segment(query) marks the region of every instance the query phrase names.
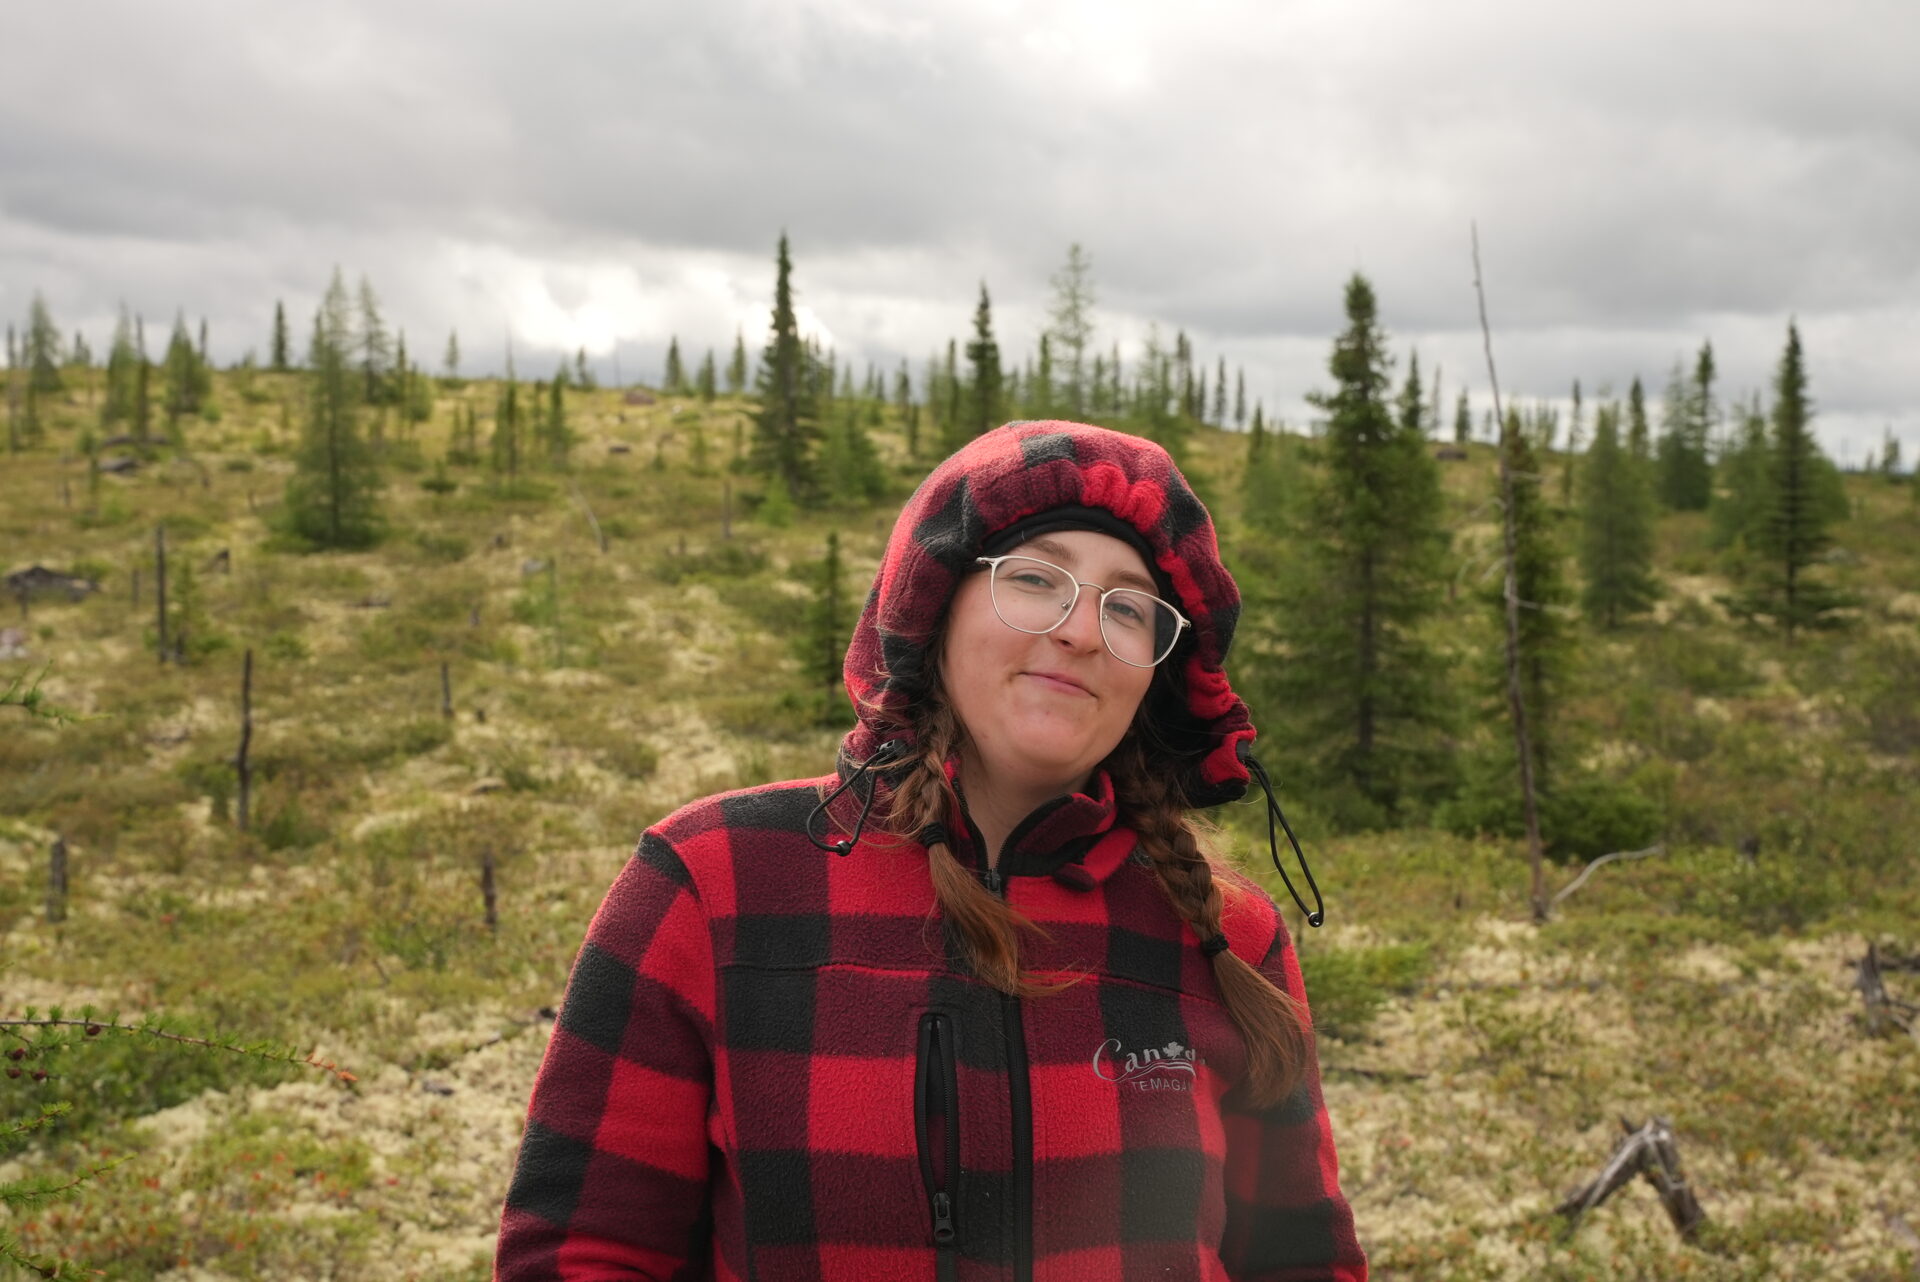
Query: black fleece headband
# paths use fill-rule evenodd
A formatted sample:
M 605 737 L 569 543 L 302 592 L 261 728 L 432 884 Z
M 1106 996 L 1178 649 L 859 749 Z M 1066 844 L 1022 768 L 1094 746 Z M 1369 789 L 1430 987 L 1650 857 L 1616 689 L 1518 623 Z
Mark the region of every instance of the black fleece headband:
M 1155 563 L 1154 556 L 1144 536 L 1133 526 L 1105 509 L 1066 505 L 1031 514 L 988 537 L 983 545 L 981 556 L 996 557 L 1029 540 L 1050 533 L 1071 530 L 1087 530 L 1109 535 L 1127 543 L 1137 551 L 1152 576 L 1161 597 L 1177 606 L 1181 604 L 1174 595 L 1170 581 Z

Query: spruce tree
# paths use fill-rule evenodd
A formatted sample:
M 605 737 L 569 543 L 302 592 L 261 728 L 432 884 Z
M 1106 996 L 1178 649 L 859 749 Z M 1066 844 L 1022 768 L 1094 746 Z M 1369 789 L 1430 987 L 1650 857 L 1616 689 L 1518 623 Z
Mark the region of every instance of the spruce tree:
M 290 367 L 290 338 L 283 301 L 276 300 L 270 343 L 270 370 L 276 373 L 286 373 Z
M 1233 413 L 1235 427 L 1238 429 L 1247 427 L 1247 403 L 1245 389 L 1244 367 L 1237 367 L 1236 372 Z
M 1650 425 L 1643 386 L 1637 375 L 1631 384 L 1627 409 L 1627 450 L 1630 458 L 1643 467 L 1650 465 L 1653 457 L 1650 436 Z
M 813 569 L 813 583 L 800 636 L 796 640 L 797 655 L 811 684 L 818 684 L 824 696 L 823 713 L 834 709 L 843 678 L 843 663 L 853 621 L 852 606 L 837 531 L 829 531 L 825 556 Z
M 1059 364 L 1059 391 L 1064 411 L 1075 420 L 1085 419 L 1088 401 L 1086 353 L 1093 334 L 1092 314 L 1094 298 L 1090 258 L 1078 242 L 1070 245 L 1066 263 L 1051 279 L 1054 295 L 1047 334 L 1053 346 L 1052 356 Z
M 726 390 L 731 397 L 740 395 L 745 391 L 747 376 L 747 357 L 743 335 L 737 330 L 735 344 L 726 371 Z
M 1028 380 L 1025 414 L 1029 417 L 1043 420 L 1052 418 L 1056 412 L 1058 387 L 1053 357 L 1053 338 L 1044 331 L 1039 338 L 1037 363 L 1032 378 Z
M 135 352 L 132 320 L 124 303 L 120 307 L 109 350 L 105 376 L 105 393 L 102 400 L 100 420 L 103 428 L 131 422 L 134 418 L 138 376 L 137 369 L 138 359 Z
M 1716 548 L 1729 551 L 1737 573 L 1745 567 L 1755 530 L 1764 518 L 1768 504 L 1771 445 L 1766 412 L 1757 393 L 1752 403 L 1739 411 L 1736 432 L 1718 460 L 1716 488 L 1709 508 L 1711 542 Z
M 1575 462 L 1584 444 L 1583 398 L 1580 381 L 1575 379 L 1572 386 L 1570 423 L 1567 447 L 1567 456 L 1562 472 L 1562 488 L 1561 499 L 1563 506 L 1571 507 L 1573 500 Z
M 461 352 L 456 330 L 450 329 L 443 357 L 444 377 L 450 384 L 458 380 L 461 360 Z
M 1226 365 L 1223 355 L 1217 363 L 1214 385 L 1212 421 L 1214 425 L 1224 429 L 1228 422 Z
M 30 303 L 29 321 L 25 339 L 25 362 L 27 369 L 29 390 L 39 394 L 56 393 L 64 388 L 59 368 L 62 362 L 61 336 L 43 296 L 36 291 Z
M 1524 702 L 1534 785 L 1542 797 L 1552 794 L 1553 734 L 1559 694 L 1570 661 L 1571 637 L 1562 616 L 1573 596 L 1565 581 L 1562 553 L 1553 528 L 1553 516 L 1547 502 L 1540 457 L 1513 410 L 1509 410 L 1508 430 L 1503 435 L 1512 488 L 1515 591 L 1520 602 L 1517 658 Z M 1505 727 L 1508 719 L 1506 662 L 1504 652 L 1486 673 L 1492 720 Z M 1481 597 L 1501 627 L 1506 617 L 1505 582 L 1487 587 Z M 1501 497 L 1498 481 L 1494 498 Z M 1509 751 L 1509 762 L 1518 756 Z
M 797 328 L 788 239 L 783 232 L 777 251 L 775 296 L 768 342 L 763 352 L 756 390 L 759 406 L 755 419 L 754 460 L 760 471 L 779 477 L 790 499 L 810 495 L 813 487 L 813 446 L 819 435 L 814 373 Z
M 353 367 L 355 337 L 352 305 L 338 269 L 316 315 L 308 359 L 310 397 L 308 421 L 286 492 L 286 512 L 290 529 L 316 547 L 355 548 L 373 544 L 379 533 L 377 498 L 380 480 L 372 451 L 361 435 L 358 421 L 360 396 L 364 388 L 364 365 L 357 375 Z
M 1603 404 L 1596 415 L 1594 440 L 1580 464 L 1579 493 L 1581 529 L 1582 607 L 1589 621 L 1609 630 L 1650 607 L 1657 591 L 1652 575 L 1653 506 L 1644 471 L 1621 441 L 1619 405 Z
M 1472 418 L 1468 393 L 1464 389 L 1457 395 L 1453 427 L 1453 440 L 1456 445 L 1463 446 L 1470 443 L 1472 435 Z
M 1420 374 L 1417 350 L 1409 354 L 1408 374 L 1396 401 L 1395 410 L 1398 425 L 1403 433 L 1424 437 L 1426 416 L 1423 400 L 1424 387 Z
M 957 438 L 946 442 L 950 451 L 998 425 L 1002 417 L 1002 376 L 999 349 L 993 334 L 990 299 L 986 285 L 982 281 L 973 323 L 973 335 L 966 348 L 969 371 L 965 415 Z
M 365 405 L 376 406 L 386 403 L 390 395 L 389 381 L 393 362 L 393 348 L 379 310 L 379 300 L 367 277 L 362 274 L 358 289 L 358 320 L 357 341 L 363 385 L 361 396 Z
M 567 420 L 565 395 L 569 386 L 568 362 L 562 360 L 548 388 L 548 401 L 544 424 L 544 441 L 549 465 L 556 470 L 563 470 L 567 468 L 574 437 Z
M 150 387 L 151 367 L 144 341 L 144 318 L 137 314 L 134 318 L 134 348 L 135 354 L 134 373 L 133 424 L 135 437 L 144 451 L 152 442 L 152 425 L 151 420 L 152 404 Z
M 1825 622 L 1827 614 L 1841 604 L 1838 594 L 1808 573 L 1832 542 L 1826 526 L 1833 519 L 1831 508 L 1822 495 L 1823 470 L 1830 470 L 1811 432 L 1812 410 L 1802 348 L 1796 324 L 1790 323 L 1787 341 L 1775 379 L 1766 509 L 1754 532 L 1755 549 L 1760 559 L 1760 581 L 1749 597 L 1750 604 L 1778 621 L 1791 645 L 1796 630 Z
M 706 352 L 696 375 L 695 390 L 700 400 L 706 403 L 714 402 L 717 394 L 717 378 L 715 354 L 710 347 Z
M 1254 686 L 1289 719 L 1288 739 L 1300 746 L 1301 765 L 1320 777 L 1327 813 L 1346 824 L 1375 825 L 1406 817 L 1418 796 L 1435 785 L 1442 762 L 1437 735 L 1447 722 L 1443 669 L 1422 634 L 1422 626 L 1440 604 L 1445 546 L 1439 474 L 1419 431 L 1397 425 L 1390 399 L 1389 359 L 1372 286 L 1356 273 L 1346 286 L 1347 329 L 1336 340 L 1329 364 L 1335 390 L 1311 398 L 1328 415 L 1317 447 L 1325 466 L 1306 496 L 1297 541 L 1299 563 L 1285 586 L 1282 605 L 1269 624 L 1280 645 L 1270 657 L 1256 653 Z
M 209 382 L 184 322 L 184 315 L 177 314 L 163 363 L 164 384 L 163 403 L 170 438 L 177 444 L 181 443 L 180 421 L 183 416 L 197 412 L 201 407 L 203 386 Z
M 1663 430 L 1656 449 L 1660 500 L 1674 511 L 1705 511 L 1711 498 L 1712 481 L 1709 440 L 1715 413 L 1711 392 L 1714 369 L 1710 343 L 1701 349 L 1692 378 L 1688 377 L 1677 364 L 1670 378 L 1663 408 Z
M 663 384 L 663 390 L 670 395 L 680 395 L 686 391 L 686 379 L 684 366 L 676 335 L 671 337 L 666 357 Z

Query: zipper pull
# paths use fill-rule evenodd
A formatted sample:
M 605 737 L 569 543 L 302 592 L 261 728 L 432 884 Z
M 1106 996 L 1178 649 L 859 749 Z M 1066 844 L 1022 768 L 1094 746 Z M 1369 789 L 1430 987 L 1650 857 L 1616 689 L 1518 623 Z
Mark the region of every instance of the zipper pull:
M 934 1220 L 934 1239 L 937 1244 L 945 1245 L 951 1243 L 955 1236 L 950 1195 L 944 1191 L 937 1191 L 932 1200 Z
M 998 868 L 988 868 L 983 874 L 983 879 L 988 889 L 993 893 L 997 895 L 1002 893 L 1004 886 L 1004 879 Z

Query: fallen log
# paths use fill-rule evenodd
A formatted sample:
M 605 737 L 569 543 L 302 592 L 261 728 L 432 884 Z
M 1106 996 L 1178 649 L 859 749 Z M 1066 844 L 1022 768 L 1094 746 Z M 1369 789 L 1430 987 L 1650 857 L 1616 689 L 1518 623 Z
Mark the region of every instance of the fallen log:
M 1595 1179 L 1569 1194 L 1555 1210 L 1567 1218 L 1566 1233 L 1571 1234 L 1582 1217 L 1639 1174 L 1654 1186 L 1681 1239 L 1692 1242 L 1707 1218 L 1682 1171 L 1675 1138 L 1668 1120 L 1656 1117 L 1637 1130 L 1627 1118 L 1620 1119 L 1626 1135 Z

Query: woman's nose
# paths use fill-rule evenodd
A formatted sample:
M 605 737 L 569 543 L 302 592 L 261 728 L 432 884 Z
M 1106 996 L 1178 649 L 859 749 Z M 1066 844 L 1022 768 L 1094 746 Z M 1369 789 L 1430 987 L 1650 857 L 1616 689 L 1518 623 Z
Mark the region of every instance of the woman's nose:
M 1100 589 L 1082 585 L 1067 617 L 1054 632 L 1082 648 L 1091 649 L 1105 645 L 1100 625 Z

